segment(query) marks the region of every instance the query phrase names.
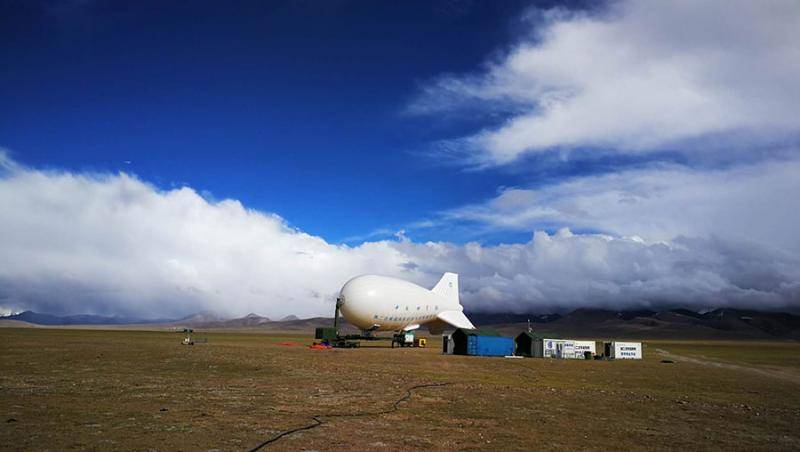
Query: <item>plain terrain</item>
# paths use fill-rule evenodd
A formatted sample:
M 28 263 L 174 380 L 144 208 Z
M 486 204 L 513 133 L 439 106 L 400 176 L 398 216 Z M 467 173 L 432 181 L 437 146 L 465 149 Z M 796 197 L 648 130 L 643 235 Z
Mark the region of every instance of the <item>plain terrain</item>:
M 800 441 L 800 344 L 793 342 L 710 341 L 647 341 L 644 361 L 574 361 L 443 356 L 436 337 L 427 349 L 392 349 L 384 346 L 347 350 L 312 350 L 310 335 L 219 331 L 201 335 L 209 342 L 190 346 L 180 346 L 180 333 L 36 328 L 1 328 L 0 339 L 0 446 L 6 449 L 71 449 L 244 450 L 254 448 L 287 431 L 308 427 L 264 445 L 264 450 L 397 449 L 467 450 L 472 449 L 672 449 L 799 450 Z

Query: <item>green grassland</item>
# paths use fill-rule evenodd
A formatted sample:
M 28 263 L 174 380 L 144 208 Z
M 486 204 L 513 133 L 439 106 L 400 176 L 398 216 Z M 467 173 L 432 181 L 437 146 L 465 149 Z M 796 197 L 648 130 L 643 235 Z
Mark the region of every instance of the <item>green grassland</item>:
M 399 449 L 469 450 L 592 449 L 671 449 L 796 450 L 800 449 L 800 344 L 794 342 L 680 341 L 647 341 L 644 361 L 575 361 L 442 356 L 436 337 L 427 349 L 390 349 L 384 343 L 352 350 L 311 350 L 309 336 L 235 332 L 201 333 L 209 342 L 192 346 L 180 346 L 181 334 L 164 332 L 28 328 L 0 328 L 0 444 L 4 449 L 249 450 L 291 429 L 310 427 L 266 444 L 262 450 Z M 420 384 L 439 384 L 409 390 Z

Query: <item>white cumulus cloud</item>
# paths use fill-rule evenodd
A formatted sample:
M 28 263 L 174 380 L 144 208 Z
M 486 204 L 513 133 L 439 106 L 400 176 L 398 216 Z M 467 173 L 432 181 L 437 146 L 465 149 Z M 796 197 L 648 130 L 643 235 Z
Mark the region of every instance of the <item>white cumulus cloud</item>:
M 800 236 L 796 233 L 800 219 L 800 160 L 794 159 L 768 160 L 753 164 L 711 169 L 700 169 L 674 165 L 657 165 L 605 174 L 577 177 L 539 188 L 511 188 L 503 190 L 498 196 L 485 202 L 452 209 L 444 214 L 445 220 L 475 222 L 493 230 L 529 230 L 542 227 L 555 228 L 567 226 L 574 229 L 598 231 L 621 236 L 640 236 L 651 241 L 668 241 L 680 236 L 703 237 L 714 235 L 743 242 L 754 242 L 800 256 Z
M 47 312 L 84 312 L 156 315 L 172 315 L 209 309 L 222 312 L 243 314 L 252 311 L 270 315 L 301 314 L 329 314 L 333 293 L 349 276 L 370 271 L 395 274 L 405 258 L 384 243 L 369 243 L 356 248 L 332 245 L 319 238 L 291 229 L 280 217 L 244 208 L 237 200 L 210 202 L 188 187 L 163 192 L 129 174 L 78 174 L 17 169 L 0 180 L 0 250 L 0 303 L 18 310 L 31 307 Z
M 425 113 L 470 106 L 487 111 L 513 111 L 506 123 L 445 144 L 450 148 L 466 149 L 473 164 L 490 165 L 509 163 L 524 154 L 547 151 L 555 148 L 604 147 L 620 152 L 644 152 L 682 147 L 698 151 L 745 143 L 774 143 L 800 132 L 800 7 L 795 0 L 771 0 L 760 2 L 744 0 L 678 1 L 660 2 L 625 0 L 611 3 L 605 12 L 592 14 L 548 11 L 543 22 L 534 22 L 536 38 L 520 42 L 502 58 L 487 65 L 485 73 L 442 77 L 428 84 L 410 110 Z
M 537 231 L 527 243 L 491 246 L 440 242 L 417 243 L 402 234 L 392 241 L 365 242 L 357 246 L 338 245 L 294 229 L 275 215 L 246 208 L 235 200 L 210 201 L 188 187 L 164 191 L 129 174 L 92 174 L 22 168 L 0 152 L 0 310 L 137 315 L 150 317 L 177 316 L 207 309 L 237 316 L 251 311 L 275 317 L 290 314 L 306 316 L 331 314 L 335 294 L 346 280 L 358 274 L 373 273 L 397 276 L 431 287 L 445 270 L 461 273 L 463 303 L 469 308 L 481 310 L 546 311 L 582 306 L 634 307 L 679 304 L 695 306 L 728 305 L 773 308 L 796 307 L 798 302 L 799 260 L 768 248 L 711 237 L 676 237 L 664 243 L 604 234 L 573 234 L 565 229 L 553 235 Z M 510 206 L 529 198 L 522 192 L 508 201 Z
M 752 307 L 758 309 L 797 309 L 800 298 L 800 269 L 796 266 L 800 261 L 794 257 L 753 245 L 713 238 L 693 238 L 679 237 L 669 242 L 647 242 L 640 239 L 615 237 L 601 234 L 572 234 L 568 228 L 554 234 L 538 231 L 528 243 L 485 247 L 473 242 L 465 245 L 403 243 L 396 245 L 414 259 L 421 261 L 420 270 L 425 271 L 445 266 L 461 273 L 463 282 L 461 293 L 467 307 L 480 310 L 528 312 L 548 312 L 579 307 L 630 308 L 657 308 L 672 305 L 695 307 L 720 306 Z

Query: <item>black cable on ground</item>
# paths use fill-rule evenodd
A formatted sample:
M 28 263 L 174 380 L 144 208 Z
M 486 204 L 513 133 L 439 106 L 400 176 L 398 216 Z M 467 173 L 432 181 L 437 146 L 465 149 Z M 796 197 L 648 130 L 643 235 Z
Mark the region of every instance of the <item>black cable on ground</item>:
M 324 418 L 378 416 L 391 413 L 398 410 L 400 404 L 407 401 L 411 398 L 413 391 L 424 388 L 445 386 L 451 384 L 447 382 L 441 383 L 432 383 L 416 385 L 408 388 L 403 396 L 394 402 L 391 408 L 375 412 L 340 413 L 326 414 L 321 414 L 312 416 L 313 423 L 300 427 L 285 431 L 263 442 L 249 451 L 256 452 L 264 447 L 276 442 L 282 438 L 293 434 L 299 432 L 313 429 L 324 424 L 325 422 Z

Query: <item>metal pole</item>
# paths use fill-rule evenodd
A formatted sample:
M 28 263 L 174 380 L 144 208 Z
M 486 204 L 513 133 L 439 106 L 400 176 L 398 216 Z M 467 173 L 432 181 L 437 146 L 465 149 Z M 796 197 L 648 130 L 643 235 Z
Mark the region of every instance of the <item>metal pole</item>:
M 338 335 L 339 324 L 339 320 L 340 308 L 342 304 L 342 302 L 341 298 L 337 298 L 336 303 L 334 321 L 334 327 L 336 330 Z

